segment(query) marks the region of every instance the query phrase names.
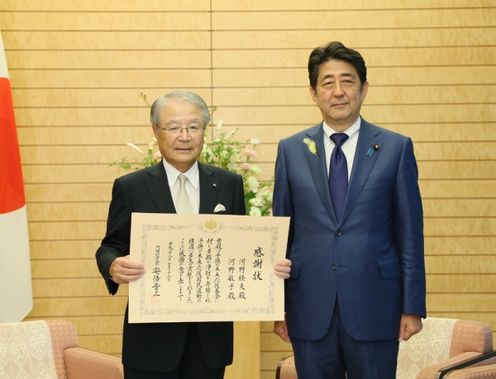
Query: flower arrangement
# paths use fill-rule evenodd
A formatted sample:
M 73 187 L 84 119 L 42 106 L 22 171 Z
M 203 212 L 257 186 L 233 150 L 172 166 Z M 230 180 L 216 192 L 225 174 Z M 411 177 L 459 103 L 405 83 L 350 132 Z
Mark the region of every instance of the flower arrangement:
M 228 132 L 223 130 L 223 124 L 220 120 L 214 128 L 215 136 L 209 141 L 206 137 L 200 159 L 202 163 L 213 165 L 237 173 L 243 177 L 245 197 L 245 203 L 247 214 L 253 216 L 263 216 L 270 215 L 272 203 L 272 191 L 269 184 L 260 182 L 258 178 L 261 172 L 260 168 L 254 163 L 257 155 L 256 148 L 260 141 L 255 139 L 250 139 L 247 143 L 243 143 L 234 139 L 236 128 Z M 144 151 L 133 143 L 127 143 L 127 145 L 141 154 L 141 160 L 132 162 L 124 158 L 117 164 L 122 168 L 128 170 L 149 167 L 159 162 L 162 157 L 157 147 L 157 142 L 154 137 Z

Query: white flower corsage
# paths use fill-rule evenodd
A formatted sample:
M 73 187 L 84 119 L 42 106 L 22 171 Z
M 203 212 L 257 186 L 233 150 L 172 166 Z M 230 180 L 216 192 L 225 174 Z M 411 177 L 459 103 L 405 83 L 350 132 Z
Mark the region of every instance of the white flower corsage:
M 307 146 L 308 150 L 314 155 L 317 155 L 317 149 L 315 141 L 309 138 L 304 138 L 303 141 Z

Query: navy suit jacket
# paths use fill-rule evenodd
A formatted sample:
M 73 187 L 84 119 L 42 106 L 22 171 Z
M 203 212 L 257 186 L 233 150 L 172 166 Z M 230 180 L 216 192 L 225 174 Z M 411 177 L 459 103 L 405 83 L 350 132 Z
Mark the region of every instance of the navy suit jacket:
M 176 213 L 168 183 L 166 172 L 162 162 L 156 165 L 124 176 L 115 180 L 113 188 L 107 223 L 107 232 L 96 254 L 99 269 L 111 294 L 115 294 L 119 286 L 109 278 L 109 268 L 115 258 L 129 254 L 131 216 L 131 212 L 162 213 Z M 128 323 L 128 313 L 126 308 L 123 335 L 123 363 L 133 368 L 147 371 L 166 372 L 174 370 L 180 363 L 188 332 L 188 323 L 158 323 L 132 324 Z M 214 213 L 215 206 L 220 203 L 226 208 L 225 214 L 245 215 L 243 184 L 241 176 L 215 167 L 199 164 L 200 201 L 199 208 L 200 213 Z M 231 363 L 233 355 L 233 328 L 231 322 L 205 322 L 197 324 L 201 345 L 207 364 L 213 368 L 221 368 Z
M 372 341 L 398 338 L 401 313 L 410 313 L 425 317 L 425 270 L 424 266 L 422 205 L 417 181 L 418 175 L 411 139 L 371 124 L 362 119 L 342 220 L 337 220 L 331 202 L 327 180 L 322 123 L 283 140 L 279 144 L 276 164 L 273 209 L 274 216 L 291 216 L 291 225 L 287 256 L 293 262 L 290 280 L 286 281 L 286 317 L 291 338 L 317 340 L 324 336 L 330 324 L 337 298 L 343 322 L 348 333 L 357 340 Z M 304 137 L 315 141 L 317 152 L 313 154 L 304 141 Z

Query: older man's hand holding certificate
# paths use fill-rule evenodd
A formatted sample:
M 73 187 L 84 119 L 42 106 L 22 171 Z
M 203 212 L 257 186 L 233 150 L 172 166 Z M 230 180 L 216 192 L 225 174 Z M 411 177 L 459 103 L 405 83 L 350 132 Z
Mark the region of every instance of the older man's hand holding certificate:
M 216 215 L 190 215 L 133 213 L 131 232 L 131 260 L 144 263 L 146 273 L 139 279 L 129 284 L 129 319 L 131 323 L 203 321 L 235 321 L 284 320 L 284 280 L 274 275 L 274 264 L 284 259 L 287 243 L 289 217 L 259 217 Z

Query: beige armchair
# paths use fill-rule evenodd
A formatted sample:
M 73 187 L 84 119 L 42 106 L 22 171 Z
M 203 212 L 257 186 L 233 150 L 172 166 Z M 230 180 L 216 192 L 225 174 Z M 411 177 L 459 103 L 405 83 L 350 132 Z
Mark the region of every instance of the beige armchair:
M 431 379 L 446 378 L 451 379 L 455 378 L 462 379 L 485 379 L 496 378 L 496 354 L 492 352 L 493 348 L 492 332 L 490 328 L 481 322 L 466 320 L 457 320 L 441 318 L 426 318 L 424 322 L 424 328 L 421 333 L 413 337 L 407 342 L 402 342 L 399 348 L 397 379 Z M 293 356 L 281 360 L 278 364 L 276 374 L 276 379 L 297 379 Z
M 80 348 L 76 329 L 70 322 L 63 320 L 48 320 L 46 321 L 29 321 L 13 323 L 0 324 L 0 378 L 7 379 L 20 377 L 24 378 L 83 379 L 123 379 L 123 370 L 120 358 Z

